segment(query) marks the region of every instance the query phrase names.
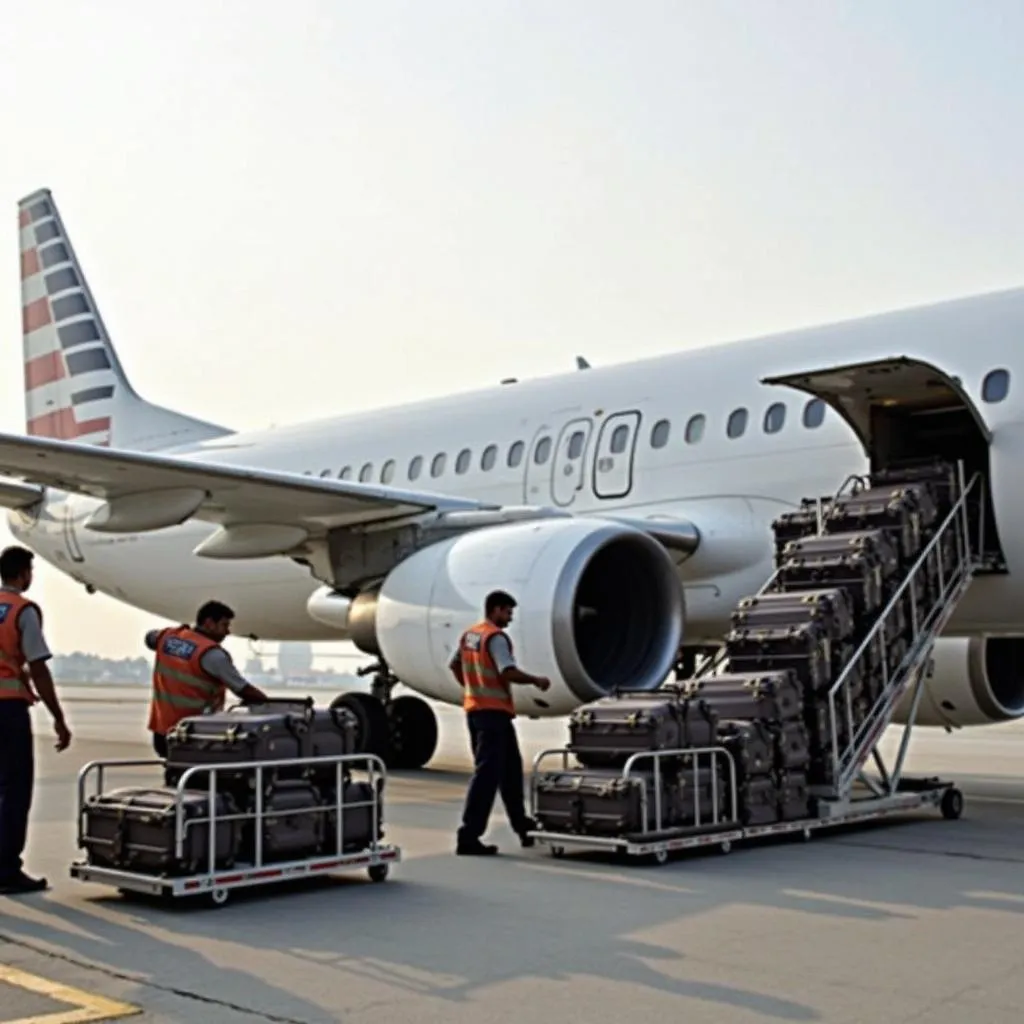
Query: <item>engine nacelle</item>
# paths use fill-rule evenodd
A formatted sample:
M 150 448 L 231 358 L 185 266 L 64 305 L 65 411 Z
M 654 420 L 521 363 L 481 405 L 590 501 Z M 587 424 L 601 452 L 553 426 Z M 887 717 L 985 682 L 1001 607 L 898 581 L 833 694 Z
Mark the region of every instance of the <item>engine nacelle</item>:
M 547 692 L 517 685 L 512 688 L 518 712 L 536 716 L 562 715 L 619 687 L 653 690 L 669 676 L 682 641 L 685 613 L 683 590 L 673 562 L 663 547 L 646 533 L 619 523 L 582 518 L 538 521 L 484 528 L 430 545 L 397 564 L 377 591 L 358 595 L 345 615 L 339 605 L 339 622 L 344 616 L 351 639 L 361 650 L 382 656 L 399 679 L 428 697 L 460 704 L 461 689 L 447 667 L 463 630 L 483 618 L 484 598 L 493 589 L 509 590 L 519 603 L 509 631 L 518 664 L 529 673 L 548 676 L 553 684 Z
M 1024 716 L 1024 637 L 939 638 L 934 645 L 916 721 L 917 725 L 952 728 L 993 724 L 1010 721 Z M 897 708 L 893 722 L 903 725 L 910 709 L 910 691 Z

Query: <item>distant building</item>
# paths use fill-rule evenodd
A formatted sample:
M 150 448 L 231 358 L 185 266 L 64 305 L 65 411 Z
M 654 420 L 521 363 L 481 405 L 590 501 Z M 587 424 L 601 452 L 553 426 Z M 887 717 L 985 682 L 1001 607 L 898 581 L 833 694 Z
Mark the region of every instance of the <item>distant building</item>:
M 311 671 L 313 662 L 313 647 L 311 643 L 299 642 L 280 643 L 278 654 L 278 671 L 283 678 L 309 675 Z

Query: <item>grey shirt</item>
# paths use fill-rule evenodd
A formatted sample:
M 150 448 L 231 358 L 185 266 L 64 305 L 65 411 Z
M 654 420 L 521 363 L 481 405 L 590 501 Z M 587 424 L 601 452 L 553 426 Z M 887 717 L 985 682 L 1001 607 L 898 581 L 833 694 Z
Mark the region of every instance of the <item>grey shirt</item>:
M 499 673 L 504 671 L 508 668 L 516 667 L 509 640 L 505 634 L 501 633 L 492 635 L 487 644 L 488 651 L 494 661 Z M 457 646 L 449 663 L 450 669 L 455 667 L 461 663 L 461 639 L 460 644 Z
M 43 635 L 41 619 L 36 609 L 30 607 L 24 609 L 18 622 L 22 652 L 27 662 L 46 661 L 52 657 Z M 21 593 L 16 587 L 2 586 L 0 592 Z
M 235 694 L 239 694 L 249 684 L 237 670 L 229 653 L 222 646 L 209 650 L 203 654 L 200 660 L 201 667 L 213 677 L 222 683 Z M 145 636 L 145 644 L 151 650 L 155 651 L 157 639 L 161 630 L 155 629 L 147 632 Z

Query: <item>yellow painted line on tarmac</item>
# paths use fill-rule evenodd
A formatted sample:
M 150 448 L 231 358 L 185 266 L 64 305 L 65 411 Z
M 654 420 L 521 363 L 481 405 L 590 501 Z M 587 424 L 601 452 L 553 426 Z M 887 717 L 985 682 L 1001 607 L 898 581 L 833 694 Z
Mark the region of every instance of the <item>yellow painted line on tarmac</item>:
M 85 1024 L 118 1019 L 142 1013 L 142 1007 L 112 1000 L 46 979 L 8 966 L 0 965 L 0 981 L 71 1006 L 69 1010 L 20 1018 L 13 1020 L 2 1020 L 0 1024 Z

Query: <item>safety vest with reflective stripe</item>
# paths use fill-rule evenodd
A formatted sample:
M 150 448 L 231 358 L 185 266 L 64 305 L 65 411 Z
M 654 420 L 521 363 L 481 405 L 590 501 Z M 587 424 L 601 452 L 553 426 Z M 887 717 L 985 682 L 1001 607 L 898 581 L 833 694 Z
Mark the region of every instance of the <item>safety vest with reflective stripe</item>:
M 201 660 L 206 652 L 220 646 L 215 641 L 185 625 L 162 630 L 157 637 L 148 730 L 164 736 L 182 719 L 222 709 L 225 698 L 225 685 L 202 669 Z
M 34 704 L 38 699 L 29 682 L 27 666 L 21 645 L 21 637 L 18 624 L 22 612 L 29 607 L 35 608 L 42 624 L 42 612 L 38 605 L 14 591 L 0 590 L 0 700 L 21 700 Z
M 465 711 L 496 710 L 505 712 L 515 718 L 514 705 L 510 686 L 501 679 L 495 662 L 488 649 L 489 639 L 498 634 L 508 635 L 486 619 L 465 632 L 460 640 L 460 657 L 464 688 L 463 707 Z

